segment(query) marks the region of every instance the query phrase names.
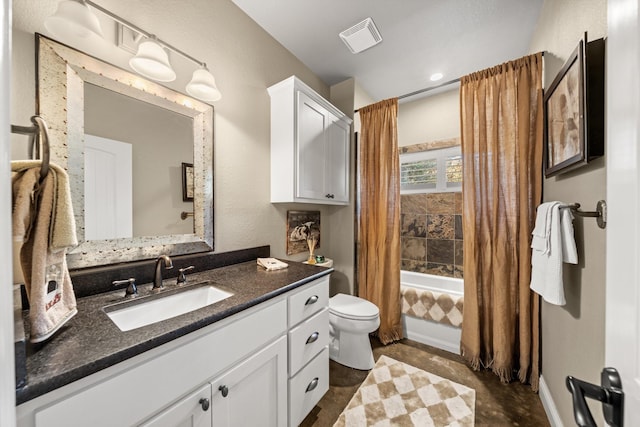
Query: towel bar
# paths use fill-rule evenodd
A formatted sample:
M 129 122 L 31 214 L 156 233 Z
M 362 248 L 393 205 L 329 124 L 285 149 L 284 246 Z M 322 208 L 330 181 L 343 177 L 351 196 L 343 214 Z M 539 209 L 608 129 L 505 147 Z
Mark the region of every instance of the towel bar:
M 29 147 L 29 154 L 31 158 L 41 158 L 42 161 L 40 175 L 40 182 L 42 183 L 47 175 L 48 174 L 50 154 L 48 128 L 46 123 L 42 117 L 36 115 L 31 117 L 31 121 L 35 125 L 30 127 L 25 126 L 11 125 L 11 132 L 18 134 L 29 135 L 30 146 Z M 41 141 L 42 147 L 42 153 L 40 153 L 41 146 L 37 143 Z
M 562 207 L 569 208 L 576 216 L 587 217 L 595 217 L 597 222 L 598 226 L 603 229 L 606 227 L 607 213 L 607 208 L 606 203 L 603 199 L 597 202 L 596 211 L 582 211 L 578 209 L 582 206 L 578 203 L 565 206 Z
M 186 220 L 188 217 L 193 216 L 194 216 L 194 212 L 187 212 L 183 211 L 182 213 L 181 211 L 181 218 L 182 220 Z

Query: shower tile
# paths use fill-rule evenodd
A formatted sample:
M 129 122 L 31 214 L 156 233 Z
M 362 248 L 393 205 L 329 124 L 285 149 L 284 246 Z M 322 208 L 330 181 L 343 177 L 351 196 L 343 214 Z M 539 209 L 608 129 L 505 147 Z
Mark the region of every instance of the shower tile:
M 454 193 L 454 207 L 455 205 L 454 213 L 457 214 L 461 215 L 463 212 L 463 201 L 462 192 L 458 192 Z
M 427 237 L 430 239 L 449 239 L 449 240 L 454 238 L 454 215 L 427 215 Z
M 401 262 L 401 268 L 402 270 L 415 272 L 422 273 L 426 273 L 426 263 L 423 261 L 419 261 L 406 259 L 402 259 Z
M 463 239 L 463 230 L 462 215 L 455 215 L 455 239 L 459 239 L 457 240 Z
M 450 192 L 443 193 L 431 193 L 427 194 L 426 202 L 427 212 L 429 214 L 454 214 L 455 208 L 454 193 Z
M 420 238 L 402 238 L 402 253 L 401 257 L 404 259 L 409 259 L 413 260 L 424 261 L 426 257 L 426 239 Z
M 427 204 L 426 199 L 427 194 L 410 194 L 408 195 L 401 195 L 401 212 L 404 214 L 426 214 L 426 209 Z
M 461 240 L 455 240 L 454 243 L 454 264 L 457 266 L 462 266 L 463 264 L 463 252 L 464 242 Z
M 463 278 L 463 266 L 461 265 L 457 265 L 455 266 L 454 267 L 454 277 L 457 278 Z
M 429 263 L 454 264 L 454 240 L 446 240 L 428 239 L 427 244 L 427 262 Z
M 454 277 L 454 266 L 450 264 L 444 264 L 434 263 L 428 262 L 427 264 L 426 273 L 431 274 L 442 276 L 450 277 Z
M 403 213 L 401 216 L 401 235 L 404 237 L 418 237 L 427 238 L 427 231 L 426 227 L 427 217 L 426 215 L 408 214 Z

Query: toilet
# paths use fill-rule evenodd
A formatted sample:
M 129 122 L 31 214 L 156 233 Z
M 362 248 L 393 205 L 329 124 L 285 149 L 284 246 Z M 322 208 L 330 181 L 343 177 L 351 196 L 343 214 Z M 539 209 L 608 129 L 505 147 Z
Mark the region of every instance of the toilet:
M 368 335 L 380 326 L 379 310 L 376 305 L 362 298 L 346 294 L 339 293 L 329 299 L 330 344 L 329 349 L 329 357 L 337 363 L 360 370 L 371 370 L 374 366 L 374 360 Z

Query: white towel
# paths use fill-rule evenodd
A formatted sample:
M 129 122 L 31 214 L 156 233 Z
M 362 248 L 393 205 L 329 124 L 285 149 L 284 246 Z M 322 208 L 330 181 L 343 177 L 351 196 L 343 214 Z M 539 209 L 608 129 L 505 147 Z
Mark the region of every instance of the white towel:
M 258 258 L 257 260 L 257 264 L 263 267 L 268 271 L 283 269 L 287 268 L 288 264 L 274 258 Z
M 534 230 L 532 233 L 533 237 L 532 239 L 531 248 L 540 251 L 545 254 L 548 253 L 550 244 L 551 218 L 552 211 L 554 207 L 560 204 L 559 202 L 549 202 L 547 203 L 543 203 L 538 206 Z
M 568 209 L 560 209 L 565 205 L 558 202 L 549 202 L 539 206 L 537 212 L 538 217 L 544 215 L 544 221 L 536 219 L 536 229 L 539 223 L 548 233 L 547 244 L 542 245 L 540 239 L 535 246 L 532 240 L 532 270 L 530 288 L 544 298 L 544 300 L 552 304 L 561 305 L 566 304 L 563 285 L 563 262 L 577 264 L 577 250 L 576 250 L 572 224 L 573 216 Z M 541 239 L 546 236 L 542 232 L 534 230 L 533 234 Z

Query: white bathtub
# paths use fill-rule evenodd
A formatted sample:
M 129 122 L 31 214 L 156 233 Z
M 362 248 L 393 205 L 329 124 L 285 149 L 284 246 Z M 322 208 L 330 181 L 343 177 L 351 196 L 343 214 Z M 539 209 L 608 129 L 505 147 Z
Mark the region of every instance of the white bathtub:
M 456 327 L 410 316 L 403 314 L 402 318 L 404 333 L 405 337 L 409 339 L 454 353 L 459 355 L 461 333 L 461 329 Z M 401 287 L 406 288 L 414 288 L 417 290 L 426 290 L 439 293 L 447 293 L 455 297 L 462 296 L 464 292 L 462 279 L 412 272 L 403 270 L 401 273 Z

